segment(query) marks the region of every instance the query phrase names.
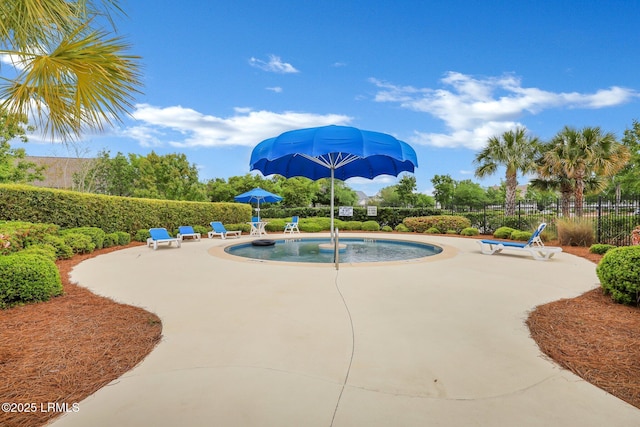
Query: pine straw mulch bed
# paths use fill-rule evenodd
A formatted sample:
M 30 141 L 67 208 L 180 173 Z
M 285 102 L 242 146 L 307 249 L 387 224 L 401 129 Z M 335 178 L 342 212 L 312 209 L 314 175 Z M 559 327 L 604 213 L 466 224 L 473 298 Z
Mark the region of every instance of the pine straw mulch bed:
M 71 260 L 57 261 L 63 283 L 64 295 L 43 303 L 33 304 L 0 311 L 0 402 L 35 403 L 36 412 L 10 412 L 0 411 L 0 427 L 22 427 L 41 426 L 61 413 L 47 410 L 48 401 L 68 405 L 69 410 L 73 410 L 72 404 L 77 403 L 134 367 L 147 356 L 161 339 L 162 325 L 157 316 L 140 308 L 117 303 L 107 298 L 95 295 L 85 288 L 69 283 L 69 273 L 74 266 L 86 259 L 122 248 L 115 247 L 96 251 L 91 254 L 74 256 Z
M 560 300 L 536 307 L 530 314 L 527 323 L 532 337 L 544 353 L 561 366 L 567 369 L 589 382 L 640 409 L 640 308 L 614 303 L 608 295 L 604 295 L 601 289 L 597 288 L 576 298 Z M 588 248 L 564 247 L 564 251 L 587 258 L 596 263 L 600 260 L 601 256 L 588 253 Z
M 119 248 L 110 248 L 57 263 L 63 280 L 65 294 L 48 302 L 0 311 L 0 402 L 35 403 L 57 402 L 70 404 L 79 402 L 135 366 L 146 357 L 160 340 L 162 327 L 158 316 L 139 308 L 116 303 L 109 299 L 95 295 L 84 288 L 69 283 L 68 274 L 75 265 L 84 260 Z M 533 338 L 544 353 L 563 367 L 575 373 L 591 383 L 640 408 L 640 309 L 616 304 L 598 288 L 576 298 L 557 301 L 537 307 L 531 312 L 527 322 Z M 23 427 L 41 426 L 60 414 L 55 412 L 17 413 L 0 412 L 0 426 Z M 564 251 L 598 262 L 601 256 L 589 253 L 587 248 L 563 247 Z

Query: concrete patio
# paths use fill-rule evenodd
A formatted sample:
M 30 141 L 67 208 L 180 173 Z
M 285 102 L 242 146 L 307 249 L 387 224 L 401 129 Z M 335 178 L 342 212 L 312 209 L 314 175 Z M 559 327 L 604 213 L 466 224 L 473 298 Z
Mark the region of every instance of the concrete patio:
M 155 312 L 163 321 L 163 341 L 139 366 L 80 403 L 80 412 L 67 414 L 53 422 L 54 427 L 87 426 L 306 426 L 338 427 L 357 426 L 640 426 L 640 410 L 563 370 L 542 355 L 524 323 L 530 310 L 543 303 L 573 297 L 598 286 L 594 263 L 562 252 L 546 263 L 521 254 L 482 255 L 474 239 L 380 233 L 378 238 L 405 238 L 443 245 L 444 253 L 423 260 L 369 265 L 316 266 L 257 261 L 221 255 L 223 245 L 248 241 L 248 237 L 227 240 L 213 239 L 183 243 L 181 248 L 161 246 L 156 252 L 144 246 L 118 251 L 87 260 L 74 269 L 72 279 L 96 293 Z

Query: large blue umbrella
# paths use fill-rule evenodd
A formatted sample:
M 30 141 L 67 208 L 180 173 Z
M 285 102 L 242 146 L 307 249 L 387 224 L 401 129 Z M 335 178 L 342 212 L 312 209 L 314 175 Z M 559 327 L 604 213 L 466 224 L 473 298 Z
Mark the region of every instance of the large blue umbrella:
M 380 175 L 391 175 L 396 176 L 402 172 L 413 172 L 418 165 L 416 153 L 412 147 L 388 134 L 358 129 L 353 127 L 331 125 L 327 126 L 289 131 L 282 134 L 277 137 L 264 140 L 253 149 L 250 162 L 251 170 L 260 170 L 264 175 L 279 174 L 285 177 L 301 176 L 316 180 L 322 178 L 331 178 L 331 235 L 333 238 L 334 222 L 334 177 L 343 180 L 354 177 L 373 178 Z
M 234 200 L 244 203 L 249 203 L 256 202 L 257 206 L 258 220 L 260 215 L 260 203 L 273 203 L 281 201 L 283 198 L 280 196 L 267 191 L 259 187 L 251 190 L 240 195 L 234 197 Z

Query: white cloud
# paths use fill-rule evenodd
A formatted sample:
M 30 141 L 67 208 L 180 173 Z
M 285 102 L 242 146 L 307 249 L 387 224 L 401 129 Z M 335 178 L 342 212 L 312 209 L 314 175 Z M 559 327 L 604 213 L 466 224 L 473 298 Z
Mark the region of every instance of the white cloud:
M 376 102 L 392 102 L 410 110 L 427 113 L 444 122 L 449 131 L 447 134 L 415 132 L 412 142 L 443 147 L 454 147 L 461 146 L 473 149 L 478 149 L 484 146 L 488 137 L 499 134 L 516 126 L 524 126 L 516 120 L 528 114 L 534 115 L 551 108 L 577 108 L 596 109 L 620 105 L 640 96 L 637 91 L 616 86 L 591 93 L 565 92 L 556 93 L 536 88 L 523 87 L 520 78 L 510 74 L 497 77 L 476 78 L 456 72 L 448 72 L 441 81 L 445 88 L 437 89 L 408 86 L 400 86 L 375 79 L 369 79 L 379 89 L 375 96 Z
M 285 74 L 292 73 L 298 73 L 299 71 L 294 67 L 290 64 L 282 61 L 281 58 L 275 55 L 269 55 L 268 62 L 254 57 L 250 58 L 249 63 L 252 66 L 261 69 L 265 71 Z
M 133 116 L 139 123 L 125 130 L 124 134 L 136 140 L 143 146 L 154 146 L 168 144 L 176 147 L 217 146 L 253 146 L 265 139 L 293 129 L 328 125 L 333 124 L 344 125 L 350 123 L 352 118 L 348 116 L 333 114 L 322 115 L 307 113 L 287 112 L 279 113 L 268 111 L 256 111 L 246 108 L 236 108 L 233 116 L 224 118 L 203 114 L 195 110 L 181 106 L 159 107 L 146 104 L 137 104 Z
M 281 93 L 283 92 L 283 88 L 281 87 L 267 87 L 266 90 L 272 91 L 276 93 Z

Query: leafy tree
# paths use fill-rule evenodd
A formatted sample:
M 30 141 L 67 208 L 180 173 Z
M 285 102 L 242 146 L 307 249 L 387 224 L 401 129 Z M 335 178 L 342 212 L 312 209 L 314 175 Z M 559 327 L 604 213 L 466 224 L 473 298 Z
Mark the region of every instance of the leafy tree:
M 539 189 L 532 185 L 528 185 L 525 197 L 528 200 L 532 200 L 536 202 L 539 210 L 544 210 L 554 202 L 557 198 L 555 191 L 549 190 L 545 190 Z
M 640 195 L 640 121 L 633 119 L 632 127 L 625 130 L 621 143 L 629 150 L 630 158 L 626 166 L 612 179 L 611 183 L 618 199 L 622 196 L 631 196 Z
M 281 183 L 281 190 L 280 194 L 283 198 L 282 204 L 286 207 L 306 207 L 310 206 L 315 193 L 318 191 L 318 183 L 307 178 L 299 177 L 295 177 L 287 179 Z
M 206 181 L 206 191 L 207 199 L 212 202 L 231 202 L 235 196 L 242 193 L 236 193 L 232 186 L 223 178 L 217 178 Z
M 146 156 L 130 154 L 130 162 L 135 171 L 135 181 L 134 196 L 139 197 L 159 198 L 173 200 L 183 200 L 202 201 L 206 200 L 205 186 L 198 181 L 198 171 L 195 165 L 189 163 L 185 154 L 169 154 L 160 156 L 153 151 Z
M 397 193 L 401 203 L 405 206 L 409 207 L 414 205 L 416 200 L 416 196 L 414 193 L 417 189 L 416 180 L 415 176 L 404 175 L 396 186 L 396 193 Z
M 484 177 L 494 174 L 499 166 L 505 166 L 506 191 L 505 215 L 514 215 L 518 184 L 517 177 L 518 173 L 527 174 L 536 170 L 535 160 L 539 147 L 538 138 L 528 135 L 525 128 L 517 127 L 516 129 L 505 132 L 500 136 L 494 136 L 489 139 L 485 148 L 478 153 L 474 161 L 478 166 L 475 172 L 475 177 Z
M 453 200 L 453 196 L 455 189 L 455 180 L 452 179 L 450 175 L 436 175 L 430 180 L 434 187 L 434 197 L 437 202 L 444 208 L 450 206 Z
M 229 178 L 229 184 L 233 189 L 234 193 L 229 201 L 233 201 L 233 197 L 259 187 L 274 194 L 278 194 L 279 187 L 278 182 L 281 182 L 275 176 L 269 179 L 265 178 L 260 175 L 248 173 L 242 176 L 234 176 Z
M 114 158 L 110 158 L 110 152 L 103 149 L 93 161 L 89 169 L 81 174 L 74 175 L 74 183 L 76 188 L 82 189 L 86 192 L 92 192 L 96 193 L 129 197 L 133 196 L 135 185 L 134 179 L 135 175 L 135 171 L 128 158 L 119 151 Z
M 378 194 L 377 198 L 380 206 L 391 207 L 400 207 L 402 204 L 400 197 L 397 191 L 397 185 L 388 186 L 381 189 Z
M 23 128 L 27 123 L 26 118 L 11 118 L 5 111 L 0 114 L 0 183 L 28 183 L 37 180 L 44 180 L 43 172 L 45 168 L 32 162 L 25 161 L 26 154 L 24 149 L 12 149 L 8 141 L 18 137 L 22 142 L 27 142 L 26 130 L 32 130 L 32 128 Z
M 203 201 L 207 200 L 206 185 L 198 181 L 198 172 L 196 166 L 189 163 L 184 154 L 157 155 L 154 151 L 145 156 L 133 154 L 129 154 L 128 158 L 119 152 L 113 159 L 108 151 L 102 151 L 96 160 L 90 173 L 86 174 L 87 179 L 92 179 L 96 182 L 93 186 L 95 192 L 113 195 L 178 200 Z M 90 185 L 84 186 L 91 189 Z
M 355 205 L 358 199 L 357 194 L 350 188 L 347 185 L 344 181 L 338 179 L 334 179 L 334 202 L 336 206 L 351 206 Z M 331 201 L 331 178 L 324 178 L 317 181 L 317 191 L 312 199 L 313 204 L 330 205 Z
M 563 197 L 563 214 L 565 214 L 565 205 L 567 197 L 571 189 L 575 200 L 575 210 L 577 216 L 582 216 L 585 189 L 593 189 L 602 190 L 606 185 L 606 178 L 612 177 L 624 167 L 629 159 L 630 155 L 628 148 L 616 141 L 615 136 L 611 133 L 603 133 L 599 127 L 586 127 L 581 130 L 566 126 L 543 148 L 542 157 L 539 161 L 538 173 L 542 179 L 553 185 L 559 187 Z M 540 188 L 546 184 L 536 181 L 536 185 Z
M 415 206 L 418 207 L 435 207 L 436 203 L 435 204 L 435 200 L 433 197 L 423 193 L 419 193 L 415 195 Z
M 486 194 L 484 189 L 479 184 L 467 179 L 457 182 L 453 198 L 453 204 L 458 207 L 467 207 L 474 209 L 482 208 L 486 202 Z
M 127 112 L 140 85 L 138 57 L 127 54 L 128 44 L 121 38 L 113 35 L 112 12 L 122 13 L 118 0 L 91 1 L 87 0 L 5 0 L 0 3 L 0 54 L 6 55 L 13 61 L 15 75 L 6 75 L 0 89 L 1 107 L 7 110 L 11 116 L 24 117 L 33 111 L 38 125 L 46 135 L 67 141 L 77 139 L 85 129 L 101 130 L 105 124 L 121 120 L 121 115 Z
M 488 204 L 497 205 L 503 205 L 506 199 L 506 185 L 504 185 L 504 182 L 501 182 L 501 185 L 497 187 L 493 186 L 486 189 L 486 199 Z

